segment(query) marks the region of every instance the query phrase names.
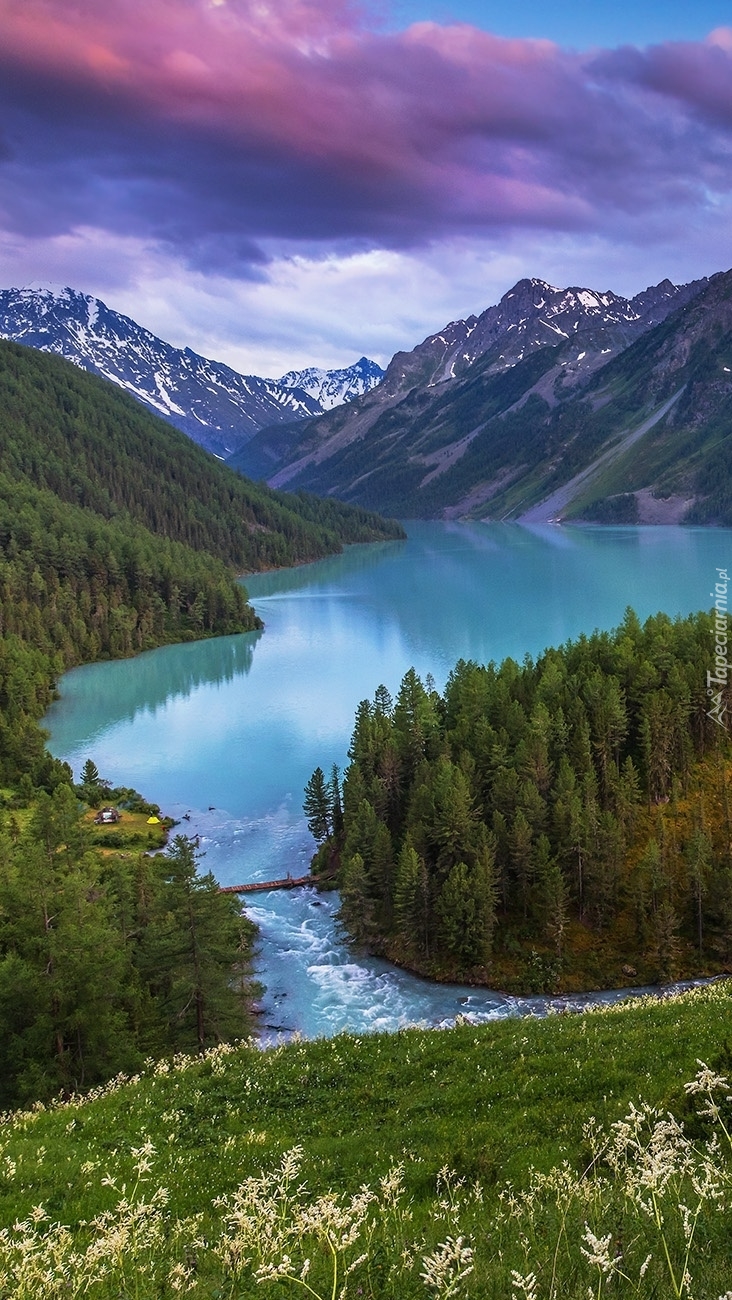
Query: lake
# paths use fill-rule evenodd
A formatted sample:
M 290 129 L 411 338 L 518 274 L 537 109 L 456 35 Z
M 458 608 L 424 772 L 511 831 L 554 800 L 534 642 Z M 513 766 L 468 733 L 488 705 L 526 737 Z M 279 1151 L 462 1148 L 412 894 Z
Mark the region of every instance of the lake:
M 344 554 L 301 568 L 254 576 L 246 584 L 266 631 L 159 649 L 131 659 L 73 669 L 60 682 L 61 695 L 45 719 L 53 753 L 69 762 L 77 775 L 89 756 L 111 783 L 132 785 L 174 817 L 191 816 L 180 829 L 200 836 L 204 866 L 225 885 L 305 874 L 314 848 L 302 815 L 303 787 L 316 766 L 345 765 L 356 706 L 383 682 L 394 695 L 407 667 L 432 676 L 440 690 L 457 659 L 521 659 L 583 632 L 616 626 L 630 603 L 642 618 L 661 609 L 675 616 L 709 606 L 716 570 L 732 561 L 732 531 L 698 529 L 541 527 L 409 522 L 409 541 L 348 548 Z M 262 1018 L 265 1038 L 298 1030 L 307 1036 L 448 1022 L 462 1011 L 482 1019 L 543 1006 L 541 999 L 520 1001 L 487 991 L 432 985 L 345 947 L 334 919 L 338 896 L 305 890 L 257 895 L 249 911 L 261 930 L 259 976 L 267 987 Z

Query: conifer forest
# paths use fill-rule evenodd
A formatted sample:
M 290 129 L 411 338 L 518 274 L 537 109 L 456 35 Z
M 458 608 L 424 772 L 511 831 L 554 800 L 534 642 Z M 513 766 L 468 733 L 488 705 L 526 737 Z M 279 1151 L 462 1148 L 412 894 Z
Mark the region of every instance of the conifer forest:
M 707 614 L 674 620 L 659 614 L 642 625 L 629 609 L 621 626 L 547 651 L 535 661 L 455 665 L 442 695 L 410 669 L 393 701 L 384 687 L 358 707 L 344 782 L 317 769 L 306 789 L 305 810 L 320 847 L 313 867 L 341 888 L 340 920 L 353 941 L 424 973 L 530 992 L 663 981 L 678 975 L 724 969 L 732 954 L 732 811 L 727 733 L 710 714 L 705 679 L 715 621 Z

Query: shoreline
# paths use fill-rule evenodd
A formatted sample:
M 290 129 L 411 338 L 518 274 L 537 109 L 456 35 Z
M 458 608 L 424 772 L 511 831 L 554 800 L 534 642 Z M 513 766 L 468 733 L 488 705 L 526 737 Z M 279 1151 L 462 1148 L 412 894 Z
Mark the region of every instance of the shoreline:
M 680 983 L 708 983 L 717 980 L 732 979 L 732 969 L 720 963 L 719 969 L 699 970 L 682 965 L 672 978 L 667 981 L 649 978 L 632 985 L 619 979 L 617 983 L 578 987 L 576 983 L 565 984 L 559 979 L 552 988 L 530 988 L 517 977 L 515 983 L 508 981 L 501 986 L 490 978 L 489 967 L 477 968 L 472 971 L 449 970 L 431 971 L 396 954 L 385 945 L 381 948 L 376 946 L 364 947 L 345 939 L 349 951 L 387 962 L 392 967 L 436 987 L 459 987 L 475 989 L 509 999 L 538 997 L 555 998 L 583 997 L 624 992 L 631 996 L 635 990 L 661 989 L 673 987 Z M 526 955 L 536 954 L 536 948 L 533 944 Z M 621 969 L 621 973 L 630 976 L 631 971 Z M 318 882 L 315 876 L 312 884 L 317 888 Z

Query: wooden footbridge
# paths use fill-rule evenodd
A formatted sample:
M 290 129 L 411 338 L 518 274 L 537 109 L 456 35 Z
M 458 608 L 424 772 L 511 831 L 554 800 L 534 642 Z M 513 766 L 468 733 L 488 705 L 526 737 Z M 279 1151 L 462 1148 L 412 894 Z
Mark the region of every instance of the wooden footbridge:
M 291 889 L 315 884 L 314 878 L 310 875 L 297 878 L 288 875 L 285 879 L 262 882 L 255 882 L 223 887 L 218 891 L 226 894 L 229 893 L 244 894 L 276 890 Z

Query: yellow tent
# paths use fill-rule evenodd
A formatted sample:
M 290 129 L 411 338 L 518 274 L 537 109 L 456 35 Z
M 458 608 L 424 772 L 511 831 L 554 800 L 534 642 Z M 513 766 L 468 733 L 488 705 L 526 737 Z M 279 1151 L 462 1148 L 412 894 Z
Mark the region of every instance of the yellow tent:
M 160 824 L 160 820 L 157 816 L 153 815 L 147 819 L 147 825 L 156 825 Z

